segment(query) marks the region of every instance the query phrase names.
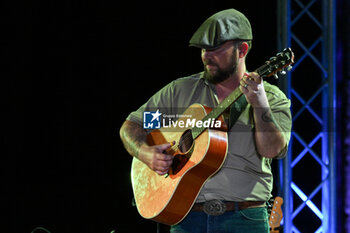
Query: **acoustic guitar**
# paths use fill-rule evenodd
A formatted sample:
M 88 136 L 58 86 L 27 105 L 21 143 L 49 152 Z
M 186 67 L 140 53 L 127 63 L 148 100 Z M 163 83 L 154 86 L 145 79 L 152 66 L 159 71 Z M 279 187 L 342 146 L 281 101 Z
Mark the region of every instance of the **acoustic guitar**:
M 133 191 L 136 204 L 138 211 L 142 217 L 156 221 L 168 225 L 173 225 L 179 222 L 187 215 L 195 201 L 204 183 L 220 169 L 225 159 L 227 151 L 227 140 L 228 136 L 223 123 L 221 128 L 206 127 L 200 124 L 194 124 L 194 127 L 183 127 L 180 123 L 175 126 L 177 127 L 156 129 L 148 134 L 147 141 L 148 145 L 157 145 L 172 142 L 176 142 L 166 153 L 174 156 L 173 163 L 167 175 L 160 176 L 137 158 L 133 158 L 131 175 Z M 196 119 L 206 122 L 214 119 L 223 122 L 222 114 L 227 109 L 243 94 L 238 87 L 234 91 L 215 108 L 211 109 L 200 104 L 194 104 L 187 108 L 177 122 L 187 122 Z M 261 77 L 268 77 L 274 75 L 279 71 L 285 72 L 283 69 L 290 66 L 294 61 L 294 54 L 290 48 L 286 48 L 275 56 L 271 58 L 262 66 L 255 70 Z

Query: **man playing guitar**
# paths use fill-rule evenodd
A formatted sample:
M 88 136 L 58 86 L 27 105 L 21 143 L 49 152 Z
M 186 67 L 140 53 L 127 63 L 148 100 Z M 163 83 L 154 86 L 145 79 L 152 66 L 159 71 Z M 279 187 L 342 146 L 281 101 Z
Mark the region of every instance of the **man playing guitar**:
M 212 137 L 218 139 L 214 143 L 226 143 L 222 148 L 224 156 L 223 161 L 215 172 L 207 178 L 194 197 L 195 201 L 183 218 L 172 222 L 166 218 L 154 220 L 172 225 L 171 232 L 245 232 L 269 232 L 268 217 L 265 204 L 271 197 L 272 184 L 271 161 L 275 158 L 282 158 L 286 155 L 291 129 L 290 101 L 277 87 L 264 81 L 258 72 L 247 72 L 246 65 L 246 57 L 251 48 L 252 40 L 252 31 L 248 19 L 241 13 L 233 9 L 229 9 L 217 13 L 207 19 L 197 30 L 190 41 L 190 46 L 201 47 L 201 57 L 204 67 L 204 72 L 175 80 L 168 84 L 154 95 L 136 111 L 130 114 L 120 129 L 120 135 L 126 149 L 139 162 L 146 166 L 148 170 L 165 181 L 176 179 L 178 174 L 171 170 L 176 157 L 171 153 L 173 147 L 177 142 L 166 140 L 159 144 L 151 144 L 146 140 L 150 132 L 143 128 L 143 112 L 155 112 L 159 109 L 160 114 L 173 115 L 182 114 L 184 109 L 196 103 L 214 108 L 223 103 L 231 93 L 236 92 L 242 93 L 245 103 L 240 106 L 231 105 L 222 115 L 227 126 L 227 138 L 221 134 Z M 206 147 L 194 140 L 188 150 L 192 150 L 189 157 L 195 157 L 196 151 L 202 149 L 206 152 L 216 145 Z M 241 110 L 238 115 L 234 115 L 234 108 Z M 190 187 L 182 190 L 181 193 L 186 194 Z M 177 214 L 175 209 L 169 219 Z M 200 172 L 192 178 L 193 183 Z M 151 202 L 152 197 L 148 197 L 147 202 Z M 140 202 L 139 210 L 143 207 Z M 211 149 L 215 152 L 219 149 Z M 144 169 L 134 175 L 138 175 Z M 178 205 L 183 201 L 177 201 Z

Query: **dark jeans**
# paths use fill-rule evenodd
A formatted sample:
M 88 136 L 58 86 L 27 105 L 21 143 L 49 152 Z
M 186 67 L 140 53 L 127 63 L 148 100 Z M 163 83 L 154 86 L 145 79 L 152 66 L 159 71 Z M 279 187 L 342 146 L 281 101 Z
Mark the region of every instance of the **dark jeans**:
M 178 224 L 171 227 L 171 233 L 268 233 L 269 229 L 267 209 L 264 206 L 259 208 L 250 208 L 242 210 L 234 211 L 228 211 L 221 215 L 217 216 L 210 216 L 203 212 L 199 212 L 191 211 L 186 217 L 183 221 Z

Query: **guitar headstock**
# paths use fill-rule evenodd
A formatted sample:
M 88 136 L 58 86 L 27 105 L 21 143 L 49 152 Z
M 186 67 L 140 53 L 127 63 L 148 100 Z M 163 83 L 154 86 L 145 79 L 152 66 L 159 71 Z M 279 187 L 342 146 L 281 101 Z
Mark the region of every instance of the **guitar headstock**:
M 281 197 L 276 197 L 274 201 L 273 207 L 272 207 L 270 216 L 269 221 L 269 225 L 271 229 L 271 233 L 278 232 L 280 232 L 275 229 L 279 229 L 277 228 L 280 227 L 280 223 L 282 219 L 283 215 L 281 207 L 283 203 L 283 198 Z
M 261 77 L 268 77 L 274 75 L 275 78 L 279 78 L 278 77 L 276 73 L 280 71 L 283 75 L 287 72 L 283 69 L 287 68 L 287 71 L 290 71 L 292 69 L 291 64 L 295 63 L 294 62 L 294 54 L 291 48 L 285 48 L 283 51 L 270 58 L 263 66 L 259 67 L 256 71 Z

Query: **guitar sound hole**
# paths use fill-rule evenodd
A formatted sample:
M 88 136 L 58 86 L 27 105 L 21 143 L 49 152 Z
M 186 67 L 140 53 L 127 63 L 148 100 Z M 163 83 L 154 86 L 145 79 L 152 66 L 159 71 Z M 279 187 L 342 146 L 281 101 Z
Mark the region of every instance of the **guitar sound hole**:
M 184 153 L 188 152 L 191 148 L 193 144 L 193 140 L 194 142 L 192 135 L 192 131 L 189 129 L 182 134 L 182 135 L 179 142 L 179 146 L 178 147 L 181 152 Z
M 191 155 L 193 149 L 193 145 L 194 141 L 192 135 L 192 131 L 189 129 L 184 132 L 180 138 L 178 148 L 181 153 L 176 155 L 175 156 L 173 160 L 172 169 L 172 173 L 175 174 L 179 172 L 187 162 L 189 159 Z

